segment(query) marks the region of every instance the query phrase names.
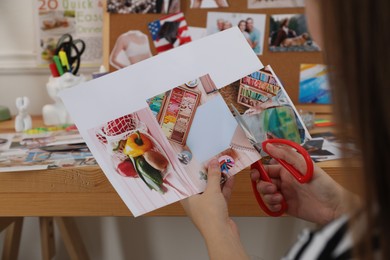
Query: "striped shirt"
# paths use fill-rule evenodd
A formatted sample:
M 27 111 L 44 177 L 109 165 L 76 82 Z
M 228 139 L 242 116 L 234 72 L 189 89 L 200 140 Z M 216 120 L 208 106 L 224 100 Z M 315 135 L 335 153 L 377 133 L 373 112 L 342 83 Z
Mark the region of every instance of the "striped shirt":
M 349 228 L 350 222 L 348 216 L 344 215 L 337 219 L 336 219 L 317 231 L 311 231 L 307 229 L 303 230 L 301 234 L 299 235 L 298 240 L 282 260 L 303 259 L 311 260 L 318 259 L 328 260 L 335 259 L 340 260 L 349 259 L 353 259 L 353 247 L 354 245 L 353 236 L 362 237 L 364 236 L 364 228 L 366 224 L 364 216 L 360 213 L 356 222 L 353 223 L 353 227 Z M 375 252 L 373 259 L 380 259 L 380 255 L 379 238 L 378 234 L 374 234 L 372 241 Z M 352 234 L 352 228 L 357 231 L 356 233 Z

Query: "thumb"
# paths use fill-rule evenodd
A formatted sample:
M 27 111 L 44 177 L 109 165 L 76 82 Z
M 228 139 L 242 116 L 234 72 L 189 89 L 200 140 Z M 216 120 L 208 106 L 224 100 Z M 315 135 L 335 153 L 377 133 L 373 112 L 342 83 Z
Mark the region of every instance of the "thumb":
M 220 182 L 221 178 L 221 172 L 219 163 L 217 159 L 212 159 L 209 163 L 208 168 L 207 183 L 206 192 L 221 192 Z

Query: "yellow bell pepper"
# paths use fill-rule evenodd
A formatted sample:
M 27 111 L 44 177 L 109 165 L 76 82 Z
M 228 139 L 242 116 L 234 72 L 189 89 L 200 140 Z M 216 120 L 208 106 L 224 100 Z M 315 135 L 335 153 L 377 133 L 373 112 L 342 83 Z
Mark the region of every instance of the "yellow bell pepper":
M 133 134 L 128 137 L 125 147 L 123 151 L 125 154 L 131 157 L 137 157 L 144 154 L 147 151 L 151 149 L 153 145 L 151 141 L 147 136 L 143 134 L 138 131 L 135 131 L 137 132 Z

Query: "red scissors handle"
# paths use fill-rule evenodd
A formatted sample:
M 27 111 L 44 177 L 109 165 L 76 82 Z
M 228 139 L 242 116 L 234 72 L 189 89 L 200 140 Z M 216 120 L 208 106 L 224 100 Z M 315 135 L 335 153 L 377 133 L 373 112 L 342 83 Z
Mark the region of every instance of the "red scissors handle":
M 288 140 L 282 139 L 270 139 L 262 142 L 262 148 L 267 154 L 268 152 L 266 147 L 267 143 L 284 144 L 293 148 L 302 155 L 305 161 L 307 168 L 306 172 L 303 176 L 294 166 L 281 159 L 275 158 L 284 168 L 288 170 L 299 183 L 306 183 L 310 181 L 312 177 L 314 169 L 313 162 L 310 157 L 306 150 L 296 143 Z M 259 205 L 265 213 L 269 215 L 274 217 L 281 216 L 287 209 L 287 204 L 283 197 L 281 204 L 281 208 L 278 212 L 271 211 L 263 200 L 257 189 L 257 182 L 252 180 L 252 187 L 257 201 Z M 271 180 L 267 172 L 261 162 L 257 161 L 250 167 L 253 169 L 257 169 L 260 174 L 260 178 L 262 181 L 271 182 Z

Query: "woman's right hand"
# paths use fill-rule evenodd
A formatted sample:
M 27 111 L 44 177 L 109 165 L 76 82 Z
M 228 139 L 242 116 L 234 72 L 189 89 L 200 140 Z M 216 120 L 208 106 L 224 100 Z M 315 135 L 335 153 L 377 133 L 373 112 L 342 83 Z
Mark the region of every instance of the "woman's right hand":
M 343 188 L 323 171 L 322 169 L 315 165 L 312 179 L 309 183 L 301 184 L 281 165 L 277 164 L 263 165 L 272 181 L 272 183 L 259 180 L 260 176 L 259 172 L 255 169 L 251 171 L 251 179 L 257 182 L 257 189 L 264 201 L 269 207 L 271 211 L 277 211 L 281 209 L 282 195 L 288 206 L 286 213 L 293 216 L 312 222 L 320 224 L 325 224 L 340 216 L 342 214 L 347 212 L 350 198 L 354 202 L 358 201 L 357 196 L 353 195 Z M 306 172 L 306 165 L 304 159 L 296 152 L 283 146 L 276 146 L 271 144 L 267 144 L 267 148 L 269 153 L 272 157 L 284 160 L 302 172 Z

